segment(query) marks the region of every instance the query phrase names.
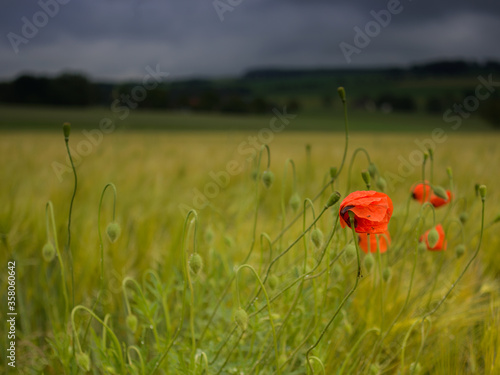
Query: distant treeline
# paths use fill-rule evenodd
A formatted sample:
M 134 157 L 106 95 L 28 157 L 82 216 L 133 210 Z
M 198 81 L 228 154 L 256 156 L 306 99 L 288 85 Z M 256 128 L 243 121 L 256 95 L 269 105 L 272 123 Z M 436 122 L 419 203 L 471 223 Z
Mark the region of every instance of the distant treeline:
M 196 79 L 163 82 L 152 89 L 145 87 L 139 82 L 117 83 L 92 83 L 85 75 L 76 73 L 65 73 L 55 77 L 38 76 L 24 74 L 9 82 L 0 83 L 0 103 L 36 105 L 71 106 L 99 106 L 126 105 L 137 108 L 224 112 L 229 113 L 267 113 L 274 107 L 286 105 L 289 111 L 296 113 L 303 108 L 330 108 L 333 104 L 336 85 L 349 86 L 350 105 L 369 110 L 392 111 L 426 111 L 432 113 L 442 113 L 455 104 L 474 94 L 478 77 L 494 76 L 493 82 L 500 82 L 500 63 L 493 61 L 481 63 L 462 61 L 441 61 L 425 64 L 414 65 L 407 68 L 335 69 L 282 69 L 270 68 L 250 70 L 239 78 L 227 79 Z M 480 112 L 485 119 L 495 124 L 500 123 L 500 90 L 495 89 L 487 103 L 481 105 Z M 419 89 L 404 90 L 404 82 L 419 83 Z M 446 82 L 442 87 L 435 83 Z

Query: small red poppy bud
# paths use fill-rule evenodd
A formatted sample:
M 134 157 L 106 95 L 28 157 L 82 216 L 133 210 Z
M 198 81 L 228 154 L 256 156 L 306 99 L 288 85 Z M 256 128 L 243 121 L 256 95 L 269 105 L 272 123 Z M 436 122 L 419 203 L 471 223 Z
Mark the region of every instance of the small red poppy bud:
M 262 176 L 262 180 L 265 187 L 269 189 L 272 185 L 274 181 L 274 173 L 269 170 L 267 170 L 263 172 Z
M 425 243 L 427 250 L 438 251 L 445 250 L 447 246 L 447 242 L 445 240 L 445 234 L 442 226 L 443 225 L 439 224 L 433 228 L 425 233 L 425 234 L 421 236 L 420 241 Z
M 341 100 L 345 103 L 346 99 L 346 93 L 344 87 L 338 87 L 337 91 Z

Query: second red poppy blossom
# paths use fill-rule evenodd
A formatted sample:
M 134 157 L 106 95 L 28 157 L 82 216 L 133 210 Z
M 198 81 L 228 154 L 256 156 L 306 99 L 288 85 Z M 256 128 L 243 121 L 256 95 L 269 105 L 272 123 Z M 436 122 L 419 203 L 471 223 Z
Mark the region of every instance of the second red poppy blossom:
M 349 212 L 354 213 L 354 228 L 357 233 L 364 233 L 377 234 L 384 233 L 387 229 L 388 224 L 393 212 L 393 206 L 392 201 L 388 195 L 374 191 L 357 191 L 348 195 L 342 202 L 339 209 L 340 223 L 343 229 L 347 226 L 351 227 L 350 223 Z

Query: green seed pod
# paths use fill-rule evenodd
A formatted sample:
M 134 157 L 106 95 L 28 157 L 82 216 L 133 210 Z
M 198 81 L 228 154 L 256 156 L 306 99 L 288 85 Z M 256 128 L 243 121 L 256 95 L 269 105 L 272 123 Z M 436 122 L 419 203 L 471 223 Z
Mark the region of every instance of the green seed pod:
M 129 314 L 126 319 L 126 324 L 131 333 L 135 333 L 137 329 L 138 321 L 137 317 L 133 314 Z
M 42 255 L 45 261 L 47 262 L 51 262 L 54 258 L 56 254 L 56 252 L 53 245 L 49 242 L 45 244 L 42 249 Z
M 384 281 L 384 282 L 388 282 L 391 277 L 392 271 L 391 273 L 391 269 L 387 267 L 383 270 L 382 277 Z
M 232 237 L 227 235 L 225 236 L 224 237 L 224 243 L 225 243 L 227 247 L 231 248 L 234 247 L 234 241 Z
M 376 180 L 376 185 L 379 190 L 383 192 L 385 192 L 387 188 L 387 184 L 385 179 L 382 177 L 378 177 L 377 182 Z
M 301 203 L 301 199 L 298 193 L 294 193 L 290 198 L 289 204 L 293 211 L 296 212 L 299 208 Z
M 251 175 L 252 180 L 256 181 L 258 177 L 258 171 L 259 170 L 256 169 L 252 170 Z
M 447 170 L 447 174 L 450 180 L 451 179 L 453 178 L 452 168 L 451 167 L 447 167 L 446 172 Z
M 121 233 L 121 229 L 120 225 L 116 222 L 111 222 L 108 226 L 106 230 L 108 238 L 112 244 L 113 243 L 114 243 L 120 235 Z
M 464 255 L 466 249 L 464 244 L 461 244 L 456 247 L 456 254 L 457 258 L 459 258 L 463 255 Z
M 374 265 L 375 261 L 375 260 L 372 254 L 370 253 L 366 255 L 364 259 L 364 264 L 368 272 L 372 272 L 371 271 Z
M 429 154 L 431 160 L 433 160 L 434 154 L 434 150 L 432 148 L 428 148 L 428 150 L 427 150 Z
M 340 264 L 339 263 L 335 263 L 332 268 L 331 271 L 331 276 L 337 280 L 342 278 L 343 274 L 343 270 Z
M 269 170 L 265 170 L 262 175 L 262 179 L 264 186 L 268 189 L 271 187 L 274 181 L 274 173 Z
M 350 243 L 352 244 L 348 244 L 345 249 L 345 256 L 347 261 L 350 261 L 356 257 L 356 254 L 357 250 L 354 244 Z
M 479 193 L 480 197 L 481 195 L 482 200 L 484 200 L 486 196 L 487 189 L 485 185 L 480 185 L 478 189 Z
M 90 371 L 90 367 L 91 363 L 89 355 L 83 352 L 80 352 L 75 355 L 76 361 L 78 365 L 82 370 L 86 372 Z
M 279 280 L 277 276 L 273 274 L 269 276 L 268 281 L 269 288 L 272 290 L 275 290 L 279 283 Z
M 443 199 L 448 200 L 448 196 L 445 189 L 440 186 L 433 186 L 432 189 L 435 195 Z
M 311 239 L 316 249 L 319 249 L 323 243 L 323 239 L 324 237 L 322 231 L 318 228 L 314 228 L 311 232 Z
M 363 170 L 361 173 L 363 180 L 367 186 L 368 187 L 369 187 L 371 182 L 371 178 L 369 173 L 368 170 Z
M 420 374 L 422 370 L 421 366 L 418 362 L 416 363 L 414 362 L 410 364 L 409 371 L 410 369 L 409 373 L 413 375 L 418 375 Z
M 239 309 L 235 311 L 234 315 L 234 319 L 237 325 L 244 331 L 247 329 L 248 325 L 248 315 L 246 311 L 240 307 Z
M 422 252 L 426 251 L 427 250 L 427 246 L 425 242 L 420 242 L 418 246 L 418 250 Z
M 196 275 L 200 272 L 203 267 L 203 261 L 201 256 L 197 253 L 193 253 L 190 258 L 189 261 L 189 266 L 194 275 Z
M 475 192 L 476 196 L 479 196 L 479 187 L 480 185 L 476 183 L 475 186 Z
M 434 226 L 429 232 L 427 238 L 428 244 L 430 248 L 434 248 L 437 244 L 439 240 L 439 234 L 436 228 Z
M 341 100 L 345 103 L 346 99 L 346 93 L 344 87 L 338 87 L 337 91 Z
M 336 178 L 337 174 L 338 171 L 336 167 L 331 167 L 329 171 L 330 172 L 330 176 L 332 179 Z
M 71 124 L 69 122 L 65 122 L 64 124 L 63 122 L 63 133 L 65 138 L 68 139 L 70 134 L 71 128 Z
M 375 179 L 375 178 L 379 173 L 378 169 L 374 163 L 370 163 L 368 169 L 369 175 L 370 173 L 371 178 Z
M 468 213 L 464 212 L 463 212 L 459 215 L 459 219 L 462 224 L 465 224 L 463 223 L 467 222 L 469 216 Z M 499 217 L 500 219 L 500 214 Z
M 334 191 L 330 196 L 326 204 L 327 207 L 330 207 L 334 205 L 340 200 L 341 196 L 341 195 L 338 191 Z

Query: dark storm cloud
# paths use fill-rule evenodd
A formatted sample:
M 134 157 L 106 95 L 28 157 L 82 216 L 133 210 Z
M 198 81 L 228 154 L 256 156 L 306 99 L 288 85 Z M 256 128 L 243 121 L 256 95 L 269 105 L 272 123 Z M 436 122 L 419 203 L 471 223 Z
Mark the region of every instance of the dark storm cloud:
M 192 75 L 234 75 L 254 66 L 319 66 L 330 67 L 347 65 L 346 59 L 338 45 L 343 42 L 355 47 L 355 26 L 363 29 L 373 18 L 370 12 L 387 9 L 388 1 L 274 0 L 222 0 L 218 3 L 234 4 L 231 11 L 218 14 L 211 0 L 105 0 L 67 1 L 32 38 L 18 45 L 19 53 L 15 53 L 8 36 L 9 32 L 22 36 L 23 16 L 31 21 L 41 9 L 37 2 L 9 0 L 2 5 L 0 16 L 0 78 L 9 78 L 24 71 L 54 74 L 66 69 L 86 72 L 96 79 L 138 77 L 142 75 L 146 66 L 159 64 L 174 77 Z M 405 64 L 439 58 L 500 59 L 500 50 L 496 48 L 496 36 L 500 34 L 500 2 L 485 0 L 476 1 L 464 0 L 449 1 L 405 0 L 400 3 L 400 13 L 391 15 L 391 21 L 370 39 L 369 43 L 351 56 L 351 66 Z

